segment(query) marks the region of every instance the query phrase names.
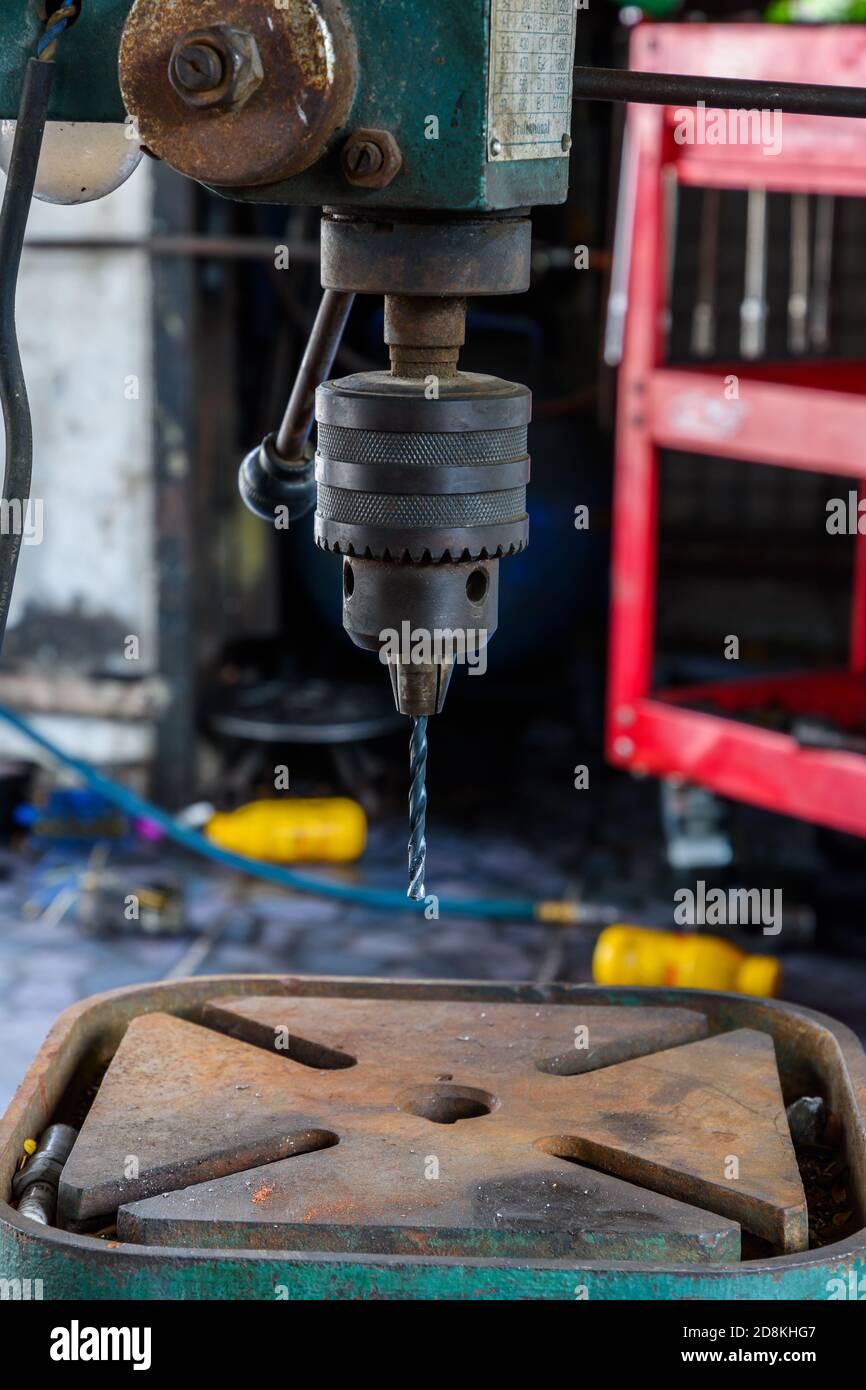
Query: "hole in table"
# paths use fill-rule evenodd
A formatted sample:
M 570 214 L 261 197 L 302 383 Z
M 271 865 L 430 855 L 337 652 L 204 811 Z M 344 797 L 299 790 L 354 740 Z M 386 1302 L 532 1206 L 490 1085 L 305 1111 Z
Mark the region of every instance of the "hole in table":
M 482 1117 L 491 1113 L 498 1103 L 496 1098 L 481 1089 L 454 1084 L 431 1084 L 413 1086 L 398 1094 L 395 1101 L 399 1109 L 439 1124 L 452 1124 L 458 1121 Z

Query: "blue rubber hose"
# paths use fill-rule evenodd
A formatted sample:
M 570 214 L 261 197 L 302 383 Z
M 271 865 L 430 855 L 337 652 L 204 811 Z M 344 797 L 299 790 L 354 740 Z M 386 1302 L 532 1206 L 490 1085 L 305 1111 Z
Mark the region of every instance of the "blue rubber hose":
M 131 818 L 147 820 L 159 825 L 168 838 L 189 851 L 232 869 L 285 888 L 372 909 L 424 914 L 426 901 L 412 902 L 399 892 L 342 884 L 309 876 L 281 866 L 252 859 L 216 846 L 201 833 L 180 824 L 172 815 L 98 771 L 88 763 L 67 753 L 12 710 L 0 704 L 0 718 L 77 776 L 86 785 Z M 440 898 L 438 902 L 438 912 L 463 917 L 533 921 L 546 914 L 539 910 L 549 906 L 529 900 Z

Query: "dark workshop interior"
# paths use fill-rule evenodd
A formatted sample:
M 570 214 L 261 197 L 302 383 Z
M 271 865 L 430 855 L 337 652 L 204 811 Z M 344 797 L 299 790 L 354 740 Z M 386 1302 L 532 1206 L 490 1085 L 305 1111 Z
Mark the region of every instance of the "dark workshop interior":
M 31 497 L 14 489 L 22 445 L 9 407 L 0 562 L 0 766 L 0 1113 L 8 1104 L 1 1216 L 33 1213 L 50 1124 L 70 1134 L 38 1222 L 73 1233 L 84 1253 L 54 1297 L 243 1298 L 231 1276 L 178 1294 L 163 1247 L 230 1246 L 358 1256 L 336 1297 L 363 1296 L 365 1260 L 401 1258 L 417 1223 L 417 1269 L 388 1297 L 471 1296 L 427 1289 L 426 1255 L 630 1267 L 628 1298 L 720 1297 L 641 1281 L 641 1269 L 732 1261 L 755 1280 L 722 1297 L 826 1299 L 831 1266 L 799 1266 L 794 1254 L 842 1244 L 862 1274 L 866 1139 L 861 1112 L 866 1034 L 866 257 L 866 29 L 856 1 L 776 0 L 746 10 L 732 0 L 648 0 L 646 7 L 565 0 L 332 0 L 321 7 L 337 55 L 289 159 L 285 92 L 271 75 L 262 11 L 301 34 L 313 0 L 205 0 L 195 34 L 181 32 L 192 0 L 51 0 L 0 19 L 0 161 L 9 175 L 1 232 L 0 302 L 14 304 L 33 432 Z M 265 1235 L 271 1169 L 329 1182 L 365 1210 L 339 1111 L 360 1043 L 416 1059 L 396 1102 L 365 1098 L 434 1131 L 420 1155 L 500 1116 L 509 1144 L 508 1107 L 478 1061 L 453 1063 L 459 1005 L 490 1022 L 491 1077 L 537 1024 L 536 1070 L 583 1086 L 597 1129 L 553 1141 L 558 1090 L 532 1130 L 550 1174 L 513 1155 L 482 1171 L 473 1202 L 428 1216 L 318 1218 L 288 1184 Z M 276 1148 L 258 1109 L 248 1134 L 256 1162 L 230 1159 L 226 1136 L 166 1155 L 128 1186 L 98 1166 L 114 1124 L 133 1155 L 122 1094 L 142 1084 L 132 1049 L 202 1048 L 193 1031 L 263 1058 L 235 1089 L 266 1098 L 284 1009 L 307 1146 Z M 711 1097 L 689 1111 L 688 1048 L 699 1072 L 755 1088 L 758 1131 L 776 1103 L 787 1148 L 771 1178 L 731 1200 L 691 1153 L 660 1180 L 650 1137 L 670 1109 L 714 1134 L 736 1125 Z M 13 248 L 25 163 L 26 59 L 58 70 L 19 270 Z M 50 1108 L 29 1101 L 44 1037 L 70 1005 L 131 986 L 147 988 L 83 1014 L 75 1061 L 49 1075 Z M 383 631 L 467 632 L 473 620 L 491 640 L 473 654 L 385 657 Z M 117 1296 L 86 1247 L 115 1238 L 161 1256 Z M 599 1058 L 573 1067 L 560 1042 L 537 1061 L 548 1013 L 582 1020 L 587 1000 Z M 623 1138 L 609 1114 L 644 1106 L 650 1056 L 669 1068 L 672 1101 Z M 407 1177 L 370 1157 L 371 1132 L 350 1107 L 370 1189 L 385 1209 Z M 655 1203 L 665 1250 L 655 1251 L 612 1184 Z M 700 121 L 747 106 L 775 119 L 709 136 Z M 587 1176 L 591 1216 L 544 1186 L 568 1171 Z M 552 157 L 542 141 L 564 93 L 570 131 Z M 5 409 L 15 382 L 5 310 L 0 381 Z M 69 194 L 84 146 L 83 180 L 114 189 L 103 200 Z M 422 1033 L 452 1038 L 437 1067 L 419 1060 Z M 512 1113 L 548 1103 L 518 1075 Z M 436 106 L 454 69 L 464 72 L 458 103 Z M 569 1297 L 549 1274 L 524 1296 Z M 381 25 L 404 33 L 406 77 Z M 428 102 L 442 126 L 410 135 Z M 520 1003 L 536 1024 L 498 1021 Z

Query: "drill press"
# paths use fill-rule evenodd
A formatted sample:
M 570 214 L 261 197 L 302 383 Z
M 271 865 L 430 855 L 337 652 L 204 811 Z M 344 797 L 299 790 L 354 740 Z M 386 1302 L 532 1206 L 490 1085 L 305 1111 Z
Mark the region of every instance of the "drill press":
M 700 1298 L 861 1297 L 866 1166 L 862 1052 L 847 1030 L 803 1009 L 694 991 L 602 991 L 564 986 L 493 986 L 244 977 L 161 983 L 79 1004 L 59 1021 L 0 1126 L 0 1266 L 17 1279 L 50 1270 L 52 1297 L 274 1297 L 275 1287 L 302 1296 L 497 1296 Z M 323 302 L 282 426 L 243 462 L 241 490 L 262 516 L 313 510 L 317 543 L 339 557 L 346 629 L 359 645 L 385 654 L 398 707 L 413 718 L 413 805 L 422 827 L 425 720 L 441 707 L 463 634 L 486 641 L 495 626 L 499 560 L 525 545 L 528 395 L 523 387 L 458 370 L 467 299 L 526 288 L 529 205 L 564 198 L 574 16 L 571 0 L 454 0 L 353 0 L 80 0 L 52 13 L 44 40 L 68 23 L 71 65 L 59 71 L 51 113 L 56 121 L 124 120 L 116 76 L 117 47 L 125 102 L 148 149 L 184 173 L 242 200 L 323 205 Z M 19 113 L 19 134 L 0 234 L 0 275 L 18 261 L 51 75 L 31 68 L 21 97 L 19 56 L 40 23 L 30 6 L 0 16 L 0 48 L 0 117 Z M 806 1087 L 828 1100 L 843 1213 L 815 1237 L 808 1217 L 826 1221 L 826 1194 L 804 1191 L 784 1107 Z M 767 94 L 764 84 L 577 70 L 581 94 L 612 99 L 747 105 Z M 354 292 L 383 294 L 391 370 L 325 382 Z M 14 335 L 8 296 L 0 325 L 0 386 L 11 444 L 6 497 L 31 456 L 23 382 L 6 361 Z M 791 110 L 866 115 L 863 92 L 773 84 L 769 99 Z M 68 1163 L 45 1163 L 63 1115 L 81 1127 Z M 428 1183 L 429 1124 L 441 1125 L 446 1183 Z M 0 624 L 14 573 L 0 549 Z M 32 1166 L 19 1171 L 23 1141 L 42 1133 Z M 318 457 L 306 444 L 318 386 Z M 422 892 L 421 838 L 414 845 L 413 891 Z M 274 1056 L 278 1032 L 289 1034 L 289 1055 Z M 93 1238 L 115 1221 L 119 1240 Z
M 576 0 L 529 0 L 517 10 L 498 0 L 420 6 L 400 0 L 384 15 L 377 6 L 288 0 L 276 8 L 249 0 L 135 0 L 124 27 L 119 71 L 125 103 L 148 149 L 184 173 L 239 199 L 323 203 L 321 278 L 326 297 L 282 428 L 243 462 L 240 491 L 256 513 L 270 519 L 281 506 L 296 520 L 315 504 L 315 541 L 340 560 L 344 627 L 357 646 L 378 653 L 387 666 L 398 710 L 411 718 L 409 896 L 424 897 L 427 719 L 442 709 L 454 665 L 481 653 L 497 626 L 499 561 L 527 545 L 529 391 L 522 385 L 459 370 L 468 302 L 478 296 L 524 292 L 530 281 L 530 204 L 560 201 L 566 196 Z M 354 294 L 382 295 L 390 368 L 325 382 Z M 314 461 L 307 443 L 316 384 L 317 449 Z M 397 59 L 401 51 L 411 53 L 420 71 Z

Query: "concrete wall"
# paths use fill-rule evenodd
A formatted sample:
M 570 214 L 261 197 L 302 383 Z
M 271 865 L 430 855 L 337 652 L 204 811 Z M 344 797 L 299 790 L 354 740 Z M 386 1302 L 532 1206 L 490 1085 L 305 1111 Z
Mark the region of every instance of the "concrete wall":
M 25 711 L 60 708 L 80 714 L 42 720 L 45 730 L 85 757 L 120 762 L 146 760 L 152 743 L 151 721 L 139 713 L 131 719 L 82 718 L 79 711 L 93 708 L 127 710 L 128 685 L 91 681 L 94 675 L 148 676 L 156 672 L 157 596 L 154 556 L 152 297 L 149 256 L 144 249 L 50 248 L 34 245 L 25 250 L 18 290 L 18 327 L 34 423 L 33 495 L 36 505 L 30 517 L 34 543 L 22 547 L 5 651 L 0 666 L 0 697 Z M 149 237 L 152 218 L 152 173 L 146 159 L 125 185 L 101 201 L 71 208 L 33 202 L 27 240 L 106 242 Z M 0 724 L 0 756 L 18 749 Z M 129 661 L 130 636 L 138 638 L 138 659 Z

